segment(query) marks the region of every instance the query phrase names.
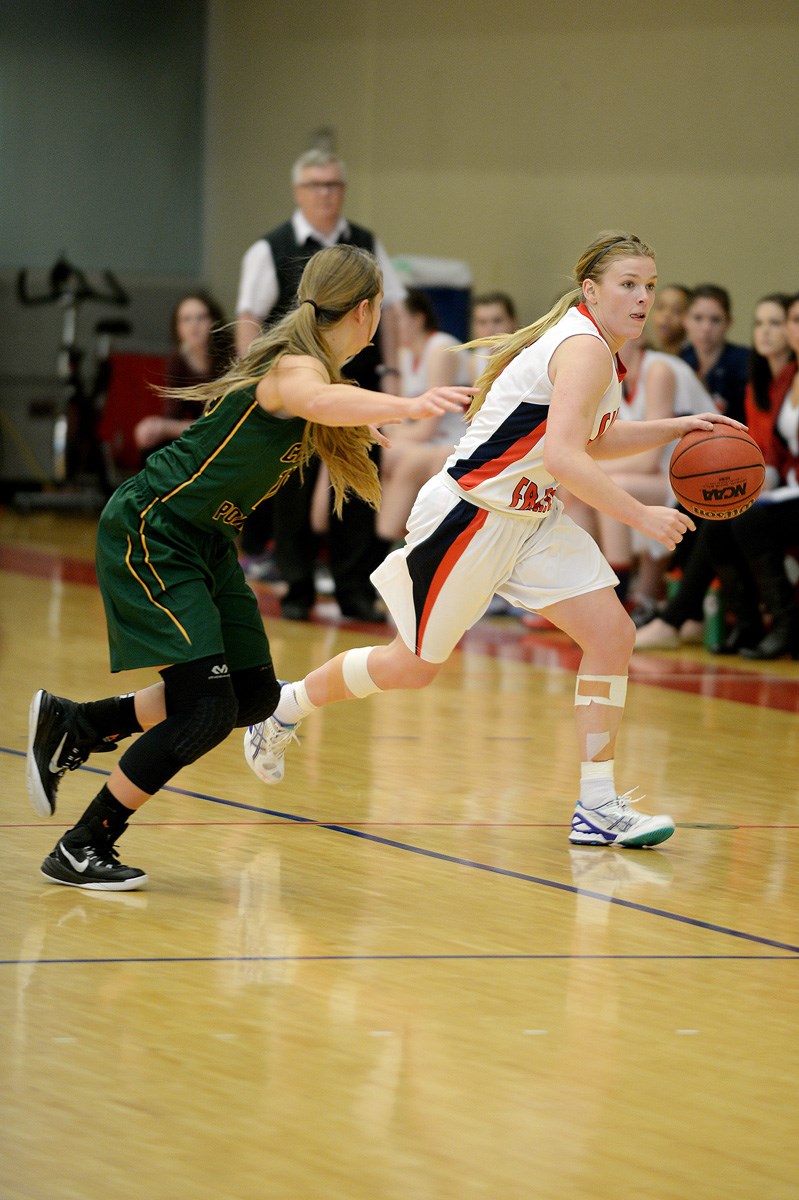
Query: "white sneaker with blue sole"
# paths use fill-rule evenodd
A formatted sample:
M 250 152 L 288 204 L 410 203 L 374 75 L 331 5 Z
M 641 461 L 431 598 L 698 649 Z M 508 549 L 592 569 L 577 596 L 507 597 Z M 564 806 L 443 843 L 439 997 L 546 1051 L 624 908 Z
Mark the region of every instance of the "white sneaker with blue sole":
M 252 771 L 266 784 L 278 784 L 283 780 L 285 768 L 284 755 L 291 741 L 299 742 L 296 731 L 300 723 L 288 725 L 281 723 L 276 717 L 269 717 L 264 721 L 248 727 L 244 735 L 244 752 L 245 758 Z
M 634 811 L 631 806 L 633 793 L 636 788 L 626 793 L 608 800 L 594 808 L 587 808 L 578 802 L 574 812 L 569 840 L 572 844 L 642 848 L 656 845 L 668 839 L 675 831 L 675 824 L 671 817 L 666 815 L 650 816 Z

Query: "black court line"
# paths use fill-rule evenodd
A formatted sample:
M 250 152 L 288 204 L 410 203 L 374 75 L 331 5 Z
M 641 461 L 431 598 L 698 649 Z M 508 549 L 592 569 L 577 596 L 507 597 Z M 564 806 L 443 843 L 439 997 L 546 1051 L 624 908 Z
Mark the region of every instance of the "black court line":
M 320 822 L 316 819 L 175 787 L 167 785 L 163 790 L 227 807 L 253 812 L 301 825 L 307 825 L 438 861 L 528 883 L 573 895 L 587 897 L 622 908 L 710 932 L 799 955 L 799 946 L 694 918 L 662 909 L 519 871 L 452 855 L 332 822 Z M 644 850 L 636 851 L 600 850 L 596 852 L 645 854 L 657 852 Z M 81 768 L 106 776 L 111 773 L 97 768 Z M 24 756 L 24 752 L 0 748 L 2 752 Z

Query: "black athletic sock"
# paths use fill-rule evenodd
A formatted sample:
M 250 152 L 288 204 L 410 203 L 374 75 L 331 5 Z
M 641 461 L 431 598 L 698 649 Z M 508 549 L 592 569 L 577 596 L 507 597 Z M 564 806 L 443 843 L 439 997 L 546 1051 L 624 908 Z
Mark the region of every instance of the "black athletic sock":
M 134 693 L 81 704 L 81 714 L 98 734 L 100 740 L 113 743 L 143 730 L 136 717 Z
M 111 846 L 124 831 L 134 811 L 121 804 L 104 785 L 71 830 L 64 837 L 68 844 L 80 844 L 85 840 L 99 847 Z

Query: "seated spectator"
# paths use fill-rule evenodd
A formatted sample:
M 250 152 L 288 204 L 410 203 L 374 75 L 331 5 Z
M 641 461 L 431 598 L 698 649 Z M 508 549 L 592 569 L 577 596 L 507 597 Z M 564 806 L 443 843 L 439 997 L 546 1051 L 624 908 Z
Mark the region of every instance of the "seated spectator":
M 472 299 L 471 308 L 471 330 L 473 339 L 496 336 L 515 332 L 518 328 L 518 321 L 515 303 L 509 294 L 499 289 L 479 294 Z
M 179 388 L 212 381 L 227 369 L 233 355 L 233 340 L 226 328 L 225 317 L 219 304 L 206 292 L 199 290 L 183 295 L 173 310 L 170 322 L 170 338 L 172 349 L 165 368 L 165 388 Z M 199 414 L 197 402 L 164 397 L 162 414 L 145 417 L 134 428 L 134 438 L 144 460 L 156 450 L 170 443 L 188 428 Z
M 669 284 L 659 289 L 650 316 L 650 325 L 657 349 L 665 353 L 677 355 L 686 347 L 687 339 L 685 316 L 691 300 L 691 291 L 683 284 Z
M 740 421 L 744 421 L 744 395 L 749 369 L 749 351 L 746 347 L 726 342 L 726 336 L 732 317 L 730 297 L 726 289 L 715 284 L 700 284 L 692 290 L 684 321 L 689 342 L 678 355 L 694 369 L 720 411 Z M 709 577 L 704 588 L 699 587 L 701 568 L 699 563 L 691 565 L 691 573 L 697 575 L 696 589 L 683 589 L 684 599 L 692 598 L 691 610 L 684 609 L 683 640 L 701 640 L 704 595 L 713 577 Z M 672 567 L 687 575 L 702 523 L 701 519 L 695 518 L 697 530 L 686 534 L 671 561 Z
M 561 489 L 559 493 L 571 517 L 594 537 L 619 578 L 619 592 L 623 600 L 629 600 L 634 620 L 643 622 L 652 618 L 663 595 L 668 553 L 661 545 L 579 501 Z M 690 367 L 676 356 L 652 350 L 632 339 L 624 346 L 623 357 L 627 372 L 623 384 L 623 403 L 618 417 L 625 420 L 656 420 L 708 411 L 711 402 L 706 390 Z M 673 494 L 669 485 L 668 469 L 674 442 L 625 459 L 603 461 L 602 468 L 623 488 L 647 506 L 673 503 Z M 635 568 L 635 586 L 629 586 Z
M 493 291 L 478 295 L 471 302 L 471 336 L 474 340 L 512 333 L 519 327 L 515 305 L 512 299 L 507 293 L 500 291 Z M 485 349 L 472 352 L 471 357 L 474 381 L 481 374 L 486 364 L 487 353 Z
M 638 631 L 635 649 L 665 649 L 679 646 L 681 625 L 702 603 L 709 583 L 717 576 L 722 584 L 725 605 L 735 623 L 718 650 L 758 658 L 775 658 L 797 647 L 797 624 L 793 590 L 784 571 L 785 550 L 799 543 L 799 490 L 796 486 L 798 389 L 796 379 L 796 353 L 799 348 L 799 296 L 794 302 L 779 293 L 759 300 L 755 312 L 750 373 L 745 399 L 745 420 L 768 461 L 766 488 L 761 498 L 750 510 L 729 521 L 701 521 L 678 593 L 653 620 Z M 761 599 L 771 616 L 771 630 L 765 635 L 760 608 Z M 795 312 L 793 336 L 787 317 Z
M 749 372 L 749 348 L 727 342 L 726 337 L 732 318 L 730 297 L 726 289 L 714 284 L 701 284 L 693 289 L 685 317 L 688 344 L 679 355 L 694 369 L 721 412 L 739 421 L 744 421 L 744 394 Z
M 381 461 L 382 500 L 376 523 L 377 535 L 390 544 L 405 536 L 407 519 L 421 486 L 439 471 L 467 427 L 462 413 L 451 412 L 440 417 L 388 427 L 386 431 L 392 445 L 382 450 Z M 440 330 L 432 303 L 424 292 L 411 288 L 399 308 L 399 347 L 400 395 L 414 398 L 432 387 L 471 383 L 471 364 L 467 352 L 455 353 L 459 343 L 455 337 Z
M 769 621 L 769 630 L 755 647 L 742 646 L 740 652 L 744 658 L 771 660 L 790 654 L 794 659 L 799 658 L 799 618 L 796 590 L 786 571 L 786 554 L 799 548 L 799 377 L 795 363 L 799 355 L 799 293 L 788 301 L 786 332 L 793 360 L 783 372 L 782 377 L 792 371 L 790 385 L 776 411 L 772 434 L 765 456 L 768 472 L 777 484 L 757 500 L 753 507 L 731 524 L 759 590 Z

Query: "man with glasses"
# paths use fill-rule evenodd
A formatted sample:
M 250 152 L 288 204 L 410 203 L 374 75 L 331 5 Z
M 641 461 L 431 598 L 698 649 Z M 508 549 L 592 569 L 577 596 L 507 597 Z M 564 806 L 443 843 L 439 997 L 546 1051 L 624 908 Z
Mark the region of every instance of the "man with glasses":
M 293 195 L 297 206 L 291 218 L 255 242 L 243 256 L 237 305 L 236 346 L 241 355 L 265 325 L 280 319 L 295 302 L 297 286 L 306 262 L 317 250 L 340 243 L 357 245 L 375 254 L 383 274 L 384 290 L 383 313 L 375 346 L 362 351 L 348 366 L 346 374 L 366 388 L 396 393 L 399 384 L 397 314 L 406 293 L 384 248 L 372 232 L 345 219 L 342 214 L 346 190 L 345 164 L 334 154 L 313 148 L 299 157 L 292 168 Z M 271 517 L 278 571 L 289 587 L 281 603 L 283 615 L 290 619 L 308 619 L 315 600 L 316 540 L 311 528 L 310 511 L 315 472 L 306 470 L 303 484 L 295 477 L 277 493 L 270 507 L 257 510 L 251 520 Z M 359 620 L 385 620 L 375 606 L 375 594 L 368 577 L 384 555 L 374 529 L 374 511 L 362 501 L 352 498 L 345 504 L 341 521 L 331 515 L 328 537 L 329 563 L 342 615 Z

